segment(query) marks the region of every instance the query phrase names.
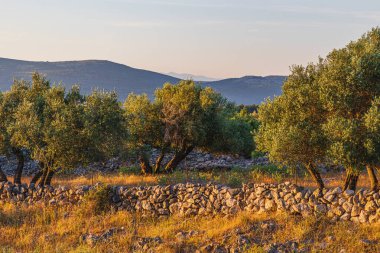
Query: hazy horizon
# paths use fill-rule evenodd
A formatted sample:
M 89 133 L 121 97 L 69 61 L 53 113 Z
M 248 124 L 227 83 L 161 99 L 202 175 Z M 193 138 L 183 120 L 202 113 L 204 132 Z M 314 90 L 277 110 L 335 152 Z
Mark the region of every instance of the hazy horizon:
M 288 75 L 291 64 L 305 64 L 311 61 L 316 61 L 318 55 L 323 57 L 334 48 L 340 48 L 380 23 L 380 2 L 376 1 L 285 1 L 256 1 L 240 0 L 232 2 L 225 0 L 191 0 L 112 0 L 50 1 L 44 0 L 28 1 L 24 0 L 11 2 L 0 0 L 2 7 L 0 11 L 0 57 L 32 61 L 58 61 L 95 59 L 112 61 L 133 67 L 164 73 L 183 73 L 220 79 L 250 75 Z

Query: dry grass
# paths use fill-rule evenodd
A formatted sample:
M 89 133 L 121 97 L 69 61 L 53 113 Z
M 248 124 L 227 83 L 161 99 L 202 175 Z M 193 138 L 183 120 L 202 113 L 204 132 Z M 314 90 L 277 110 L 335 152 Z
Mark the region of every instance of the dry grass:
M 0 248 L 5 252 L 131 252 L 133 243 L 137 237 L 154 237 L 159 236 L 164 241 L 154 252 L 190 252 L 208 241 L 220 244 L 234 244 L 238 237 L 237 229 L 252 242 L 252 247 L 246 252 L 263 252 L 263 246 L 272 243 L 284 243 L 291 240 L 299 243 L 300 247 L 305 249 L 309 252 L 338 252 L 343 249 L 347 252 L 380 252 L 380 224 L 364 225 L 343 222 L 333 223 L 324 220 L 314 218 L 302 219 L 281 214 L 263 215 L 243 213 L 232 217 L 213 217 L 183 218 L 174 216 L 166 219 L 145 218 L 122 211 L 115 213 L 110 211 L 97 216 L 85 203 L 81 206 L 70 208 L 48 208 L 42 209 L 38 207 L 19 208 L 11 205 L 0 206 Z M 109 240 L 100 241 L 93 246 L 88 245 L 80 241 L 80 236 L 86 233 L 92 233 L 99 234 L 112 227 L 124 227 L 124 231 L 113 236 Z M 198 235 L 182 240 L 176 239 L 176 234 L 180 231 L 198 231 Z M 275 224 L 274 230 L 269 230 L 261 225 L 265 220 Z
M 207 182 L 211 181 L 232 186 L 236 186 L 249 182 L 255 183 L 259 182 L 270 183 L 277 183 L 289 181 L 298 185 L 315 189 L 317 186 L 310 176 L 305 175 L 301 177 L 289 176 L 274 177 L 270 175 L 262 174 L 257 174 L 247 173 L 243 171 L 221 171 L 216 172 L 192 172 L 186 173 L 180 172 L 169 175 L 146 175 L 117 173 L 107 174 L 93 174 L 85 176 L 63 175 L 58 175 L 53 178 L 53 185 L 75 186 L 80 185 L 92 185 L 99 182 L 112 185 L 141 186 L 161 184 L 174 184 L 180 182 Z M 342 186 L 345 175 L 345 173 L 330 172 L 322 175 L 323 178 L 327 187 L 333 187 Z M 357 188 L 369 188 L 369 182 L 368 175 L 364 172 L 362 172 L 358 181 Z M 31 178 L 28 177 L 24 178 L 24 182 L 29 183 Z
M 148 175 L 146 176 L 139 175 L 111 174 L 106 175 L 102 174 L 95 174 L 88 176 L 58 176 L 54 178 L 52 183 L 55 185 L 64 185 L 68 186 L 87 185 L 92 185 L 99 182 L 106 184 L 115 185 L 138 186 L 151 185 L 157 184 L 157 176 Z

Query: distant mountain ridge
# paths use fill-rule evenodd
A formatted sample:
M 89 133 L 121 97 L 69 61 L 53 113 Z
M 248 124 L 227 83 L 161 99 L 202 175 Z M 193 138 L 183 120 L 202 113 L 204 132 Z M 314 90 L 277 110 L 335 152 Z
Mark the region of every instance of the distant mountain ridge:
M 103 60 L 64 61 L 60 62 L 44 62 L 26 61 L 3 58 L 0 58 L 0 91 L 8 90 L 14 79 L 19 79 L 30 80 L 32 73 L 36 71 L 47 76 L 48 79 L 56 83 L 62 82 L 63 85 L 68 88 L 75 84 L 79 84 L 82 91 L 86 94 L 90 93 L 94 88 L 109 90 L 115 90 L 119 93 L 120 100 L 124 100 L 130 92 L 138 93 L 147 93 L 151 98 L 156 88 L 161 87 L 165 82 L 176 83 L 181 80 L 175 77 L 151 71 L 129 67 L 125 65 Z M 286 77 L 284 76 L 269 76 L 265 77 L 255 76 L 247 76 L 240 78 L 233 78 L 216 81 L 201 82 L 201 85 L 210 86 L 222 94 L 229 99 L 239 104 L 260 104 L 266 97 L 270 97 L 281 94 L 281 86 Z
M 221 79 L 210 77 L 200 75 L 196 75 L 185 73 L 180 73 L 170 72 L 165 74 L 181 79 L 191 79 L 195 81 L 205 81 L 203 82 L 216 81 L 221 80 Z

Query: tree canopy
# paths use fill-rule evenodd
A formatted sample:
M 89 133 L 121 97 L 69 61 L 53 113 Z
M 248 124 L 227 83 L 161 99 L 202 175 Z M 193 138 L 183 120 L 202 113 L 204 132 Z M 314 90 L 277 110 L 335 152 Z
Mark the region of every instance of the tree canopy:
M 164 171 L 173 171 L 184 158 L 195 148 L 212 151 L 246 154 L 252 152 L 253 142 L 251 131 L 252 127 L 248 121 L 237 113 L 237 107 L 230 103 L 224 98 L 210 88 L 204 88 L 192 81 L 182 81 L 177 84 L 166 84 L 155 92 L 155 98 L 153 102 L 149 101 L 146 95 L 137 95 L 131 94 L 124 103 L 129 139 L 134 147 L 147 148 L 155 147 L 162 150 L 153 169 L 148 160 L 140 151 L 140 164 L 144 172 L 159 172 L 163 158 L 168 150 L 172 150 L 175 154 L 165 166 Z
M 380 28 L 374 28 L 359 39 L 348 44 L 345 48 L 334 50 L 324 59 L 320 59 L 318 64 L 310 64 L 305 67 L 299 66 L 292 67 L 292 73 L 288 78 L 283 87 L 283 94 L 273 100 L 269 100 L 259 108 L 259 118 L 261 126 L 256 139 L 261 150 L 268 152 L 270 159 L 287 165 L 293 163 L 302 165 L 307 168 L 314 167 L 317 162 L 331 162 L 345 167 L 347 172 L 344 188 L 355 189 L 357 179 L 360 171 L 366 166 L 371 179 L 373 190 L 378 186 L 373 167 L 378 163 L 375 153 L 377 143 L 376 130 L 376 108 L 377 98 L 380 94 Z M 314 176 L 318 183 L 322 187 L 322 182 Z
M 324 110 L 319 100 L 318 85 L 318 77 L 322 67 L 318 65 L 309 64 L 307 67 L 297 66 L 293 66 L 291 75 L 288 78 L 283 87 L 283 94 L 273 100 L 269 100 L 259 108 L 258 118 L 261 123 L 256 139 L 259 149 L 264 152 L 268 152 L 269 160 L 288 166 L 295 166 L 300 165 L 307 169 L 316 181 L 319 187 L 323 188 L 323 182 L 317 170 L 317 164 L 323 161 L 325 157 L 326 143 L 325 135 L 322 130 L 322 125 L 324 121 Z

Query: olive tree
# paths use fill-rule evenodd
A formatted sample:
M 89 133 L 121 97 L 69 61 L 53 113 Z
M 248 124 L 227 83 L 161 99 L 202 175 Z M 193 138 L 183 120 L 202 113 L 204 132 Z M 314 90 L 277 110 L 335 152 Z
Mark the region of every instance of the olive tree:
M 324 61 L 324 70 L 320 78 L 320 96 L 325 109 L 327 112 L 327 120 L 323 127 L 329 141 L 328 155 L 335 163 L 343 165 L 348 173 L 344 183 L 344 189 L 355 189 L 357 180 L 360 173 L 364 167 L 370 168 L 372 159 L 369 159 L 367 155 L 367 132 L 365 124 L 365 116 L 371 106 L 374 99 L 380 95 L 380 28 L 374 28 L 358 40 L 350 43 L 344 48 L 338 50 L 334 50 L 328 55 Z M 374 180 L 372 171 L 368 169 L 371 179 Z
M 213 152 L 217 152 L 235 154 L 241 155 L 247 158 L 251 157 L 252 151 L 255 150 L 255 145 L 253 137 L 259 125 L 257 118 L 253 114 L 248 112 L 246 108 L 241 109 L 230 103 L 226 103 L 223 109 L 218 114 L 217 120 L 214 121 L 213 134 L 209 141 L 209 144 L 204 147 L 205 150 Z
M 86 97 L 84 105 L 84 119 L 85 137 L 88 143 L 87 145 L 86 154 L 88 162 L 104 162 L 114 157 L 119 156 L 123 146 L 123 140 L 125 140 L 126 131 L 125 131 L 123 111 L 121 106 L 118 100 L 116 92 L 109 92 L 96 90 Z
M 364 122 L 367 132 L 365 142 L 365 146 L 367 150 L 367 160 L 368 158 L 367 167 L 367 171 L 370 176 L 371 184 L 371 190 L 378 190 L 378 180 L 375 174 L 376 169 L 380 175 L 380 96 L 374 99 L 370 108 L 364 117 Z
M 15 125 L 19 123 L 16 120 L 15 115 L 19 109 L 20 105 L 25 97 L 27 92 L 30 88 L 30 83 L 22 80 L 15 80 L 12 85 L 9 91 L 4 92 L 1 96 L 0 103 L 0 153 L 6 155 L 6 156 L 13 155 L 18 159 L 17 167 L 14 176 L 14 183 L 19 184 L 21 183 L 22 172 L 23 170 L 25 157 L 23 151 L 23 146 L 11 142 L 11 140 L 15 134 L 13 130 Z M 7 179 L 4 173 L 2 173 L 1 180 L 6 181 Z M 36 78 L 33 74 L 33 80 Z
M 128 132 L 127 150 L 136 154 L 140 163 L 140 166 L 143 173 L 155 173 L 159 172 L 162 161 L 168 148 L 169 144 L 164 141 L 164 125 L 160 119 L 160 110 L 156 103 L 151 102 L 146 94 L 138 95 L 131 93 L 124 102 L 124 112 L 126 128 Z M 153 166 L 150 165 L 149 158 L 149 152 L 152 147 L 161 149 L 161 152 Z
M 6 145 L 5 138 L 6 133 L 6 129 L 4 124 L 2 124 L 4 121 L 2 116 L 0 115 L 0 135 L 0 150 L 3 152 L 0 152 L 0 153 L 4 153 L 4 150 L 6 150 L 5 145 Z M 2 169 L 0 165 L 0 182 L 4 182 L 8 181 L 7 177 L 3 170 Z M 2 105 L 3 101 L 3 94 L 0 90 L 0 105 Z
M 137 95 L 131 94 L 124 103 L 125 116 L 131 146 L 138 147 L 141 168 L 144 173 L 170 172 L 178 166 L 194 148 L 212 151 L 244 153 L 250 153 L 253 142 L 249 124 L 236 116 L 236 108 L 224 98 L 210 88 L 204 88 L 191 81 L 182 81 L 177 84 L 166 83 L 162 88 L 156 90 L 154 101 L 150 101 L 146 95 Z M 159 148 L 161 152 L 154 166 L 150 166 L 148 157 L 142 156 L 152 147 Z M 175 152 L 167 164 L 161 165 L 162 161 L 169 150 Z
M 50 185 L 53 174 L 59 169 L 65 169 L 79 164 L 82 160 L 82 151 L 86 149 L 83 135 L 84 127 L 81 119 L 82 113 L 80 106 L 65 101 L 65 89 L 61 86 L 50 86 L 46 79 L 40 76 L 39 82 L 33 82 L 30 90 L 20 106 L 15 116 L 17 124 L 13 129 L 15 134 L 12 139 L 12 143 L 24 146 L 30 150 L 32 158 L 40 163 L 42 168 L 40 172 L 32 179 L 31 183 L 37 183 L 38 179 L 41 186 Z
M 307 170 L 320 188 L 324 187 L 323 181 L 317 169 L 317 164 L 323 161 L 325 157 L 326 143 L 326 138 L 322 130 L 322 123 L 324 122 L 325 112 L 319 100 L 318 85 L 318 80 L 322 66 L 310 64 L 306 67 L 298 66 L 293 66 L 291 74 L 283 85 L 283 94 L 271 100 L 269 99 L 259 107 L 258 114 L 260 125 L 256 138 L 257 146 L 260 151 L 268 153 L 269 159 L 273 162 L 288 166 L 301 166 Z

